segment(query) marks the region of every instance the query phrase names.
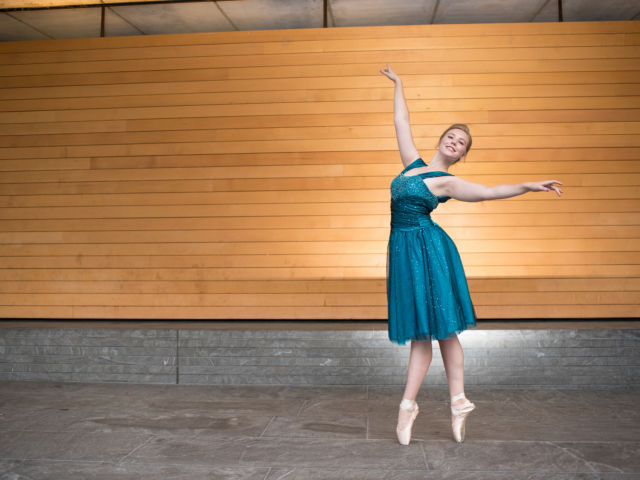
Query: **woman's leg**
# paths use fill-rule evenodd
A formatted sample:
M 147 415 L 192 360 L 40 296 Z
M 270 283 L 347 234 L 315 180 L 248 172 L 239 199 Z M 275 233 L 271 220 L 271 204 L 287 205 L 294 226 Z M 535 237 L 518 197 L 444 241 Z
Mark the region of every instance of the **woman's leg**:
M 464 355 L 461 345 L 457 336 L 448 339 L 439 341 L 442 356 L 448 380 L 450 394 L 451 396 L 452 428 L 453 436 L 456 442 L 464 442 L 466 417 L 474 410 L 475 405 L 467 400 L 464 394 Z
M 408 370 L 406 386 L 403 397 L 415 401 L 416 397 L 428 370 L 432 359 L 432 345 L 431 341 L 412 341 L 411 345 Z
M 432 359 L 432 345 L 431 341 L 412 341 L 411 345 L 408 370 L 407 379 L 405 390 L 403 395 L 403 399 L 407 399 L 415 401 L 416 397 L 428 370 Z M 412 416 L 411 412 L 406 410 L 400 409 L 398 419 L 398 428 L 404 429 L 411 420 Z
M 457 336 L 442 340 L 438 340 L 449 385 L 450 396 L 454 397 L 459 394 L 464 393 L 464 356 L 462 347 Z

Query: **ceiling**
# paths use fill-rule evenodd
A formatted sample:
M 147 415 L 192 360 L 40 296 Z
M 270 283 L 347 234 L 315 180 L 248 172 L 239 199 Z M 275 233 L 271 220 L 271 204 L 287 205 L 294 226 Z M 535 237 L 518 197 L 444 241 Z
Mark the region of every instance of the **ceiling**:
M 157 34 L 307 28 L 323 27 L 323 0 L 254 0 L 212 1 L 183 1 L 147 4 L 109 5 L 104 7 L 104 36 L 148 35 Z M 327 0 L 327 25 L 331 27 L 426 24 L 525 22 L 556 22 L 559 17 L 558 0 Z M 102 6 L 19 9 L 0 9 L 0 41 L 13 41 L 70 38 L 101 37 Z M 640 20 L 640 3 L 636 0 L 562 0 L 563 21 L 590 21 Z M 101 0 L 106 5 L 110 0 Z

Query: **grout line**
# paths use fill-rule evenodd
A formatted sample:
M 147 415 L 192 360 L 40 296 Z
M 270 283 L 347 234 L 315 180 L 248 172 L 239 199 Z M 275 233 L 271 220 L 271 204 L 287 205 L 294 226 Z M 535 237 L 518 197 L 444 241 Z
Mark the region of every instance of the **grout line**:
M 136 451 L 144 446 L 157 437 L 154 435 L 150 435 L 148 439 L 147 439 L 139 445 L 131 450 L 131 451 L 115 462 L 116 465 L 121 465 L 124 460 L 131 455 Z
M 258 438 L 263 437 L 264 434 L 268 428 L 275 419 L 278 416 L 272 416 L 267 424 L 264 428 L 262 432 L 258 436 Z
M 180 357 L 179 344 L 179 330 L 176 330 L 176 379 L 175 383 L 178 384 L 180 383 L 179 372 L 179 361 Z
M 428 471 L 430 470 L 428 464 L 426 456 L 426 453 L 424 449 L 424 443 L 422 442 L 420 442 L 420 447 L 422 452 L 423 458 L 425 465 L 426 470 Z
M 366 418 L 366 427 L 365 440 L 369 440 L 369 415 L 367 415 Z
M 296 411 L 296 416 L 300 416 L 301 411 L 302 413 L 303 408 L 307 405 L 309 401 L 306 399 L 305 399 L 298 409 L 297 413 Z

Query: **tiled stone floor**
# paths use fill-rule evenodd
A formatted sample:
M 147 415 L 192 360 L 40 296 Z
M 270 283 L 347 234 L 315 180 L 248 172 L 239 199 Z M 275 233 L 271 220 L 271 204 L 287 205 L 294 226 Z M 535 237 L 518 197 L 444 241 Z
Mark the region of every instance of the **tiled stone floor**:
M 395 387 L 348 387 L 224 386 L 2 382 L 0 386 L 0 479 L 142 479 L 351 480 L 393 480 L 436 479 L 459 480 L 561 480 L 586 479 L 625 480 L 640 479 L 640 389 L 467 389 L 467 395 L 478 406 L 467 422 L 467 441 L 459 445 L 451 440 L 446 390 L 423 387 L 419 401 L 421 412 L 414 427 L 414 439 L 408 447 L 397 444 L 394 431 L 401 391 Z

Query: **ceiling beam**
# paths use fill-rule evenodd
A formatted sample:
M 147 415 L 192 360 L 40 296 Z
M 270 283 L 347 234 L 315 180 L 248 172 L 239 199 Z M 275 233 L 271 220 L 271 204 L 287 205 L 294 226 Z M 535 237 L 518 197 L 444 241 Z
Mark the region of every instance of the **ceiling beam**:
M 559 22 L 563 22 L 563 9 L 562 0 L 558 0 L 558 20 Z

